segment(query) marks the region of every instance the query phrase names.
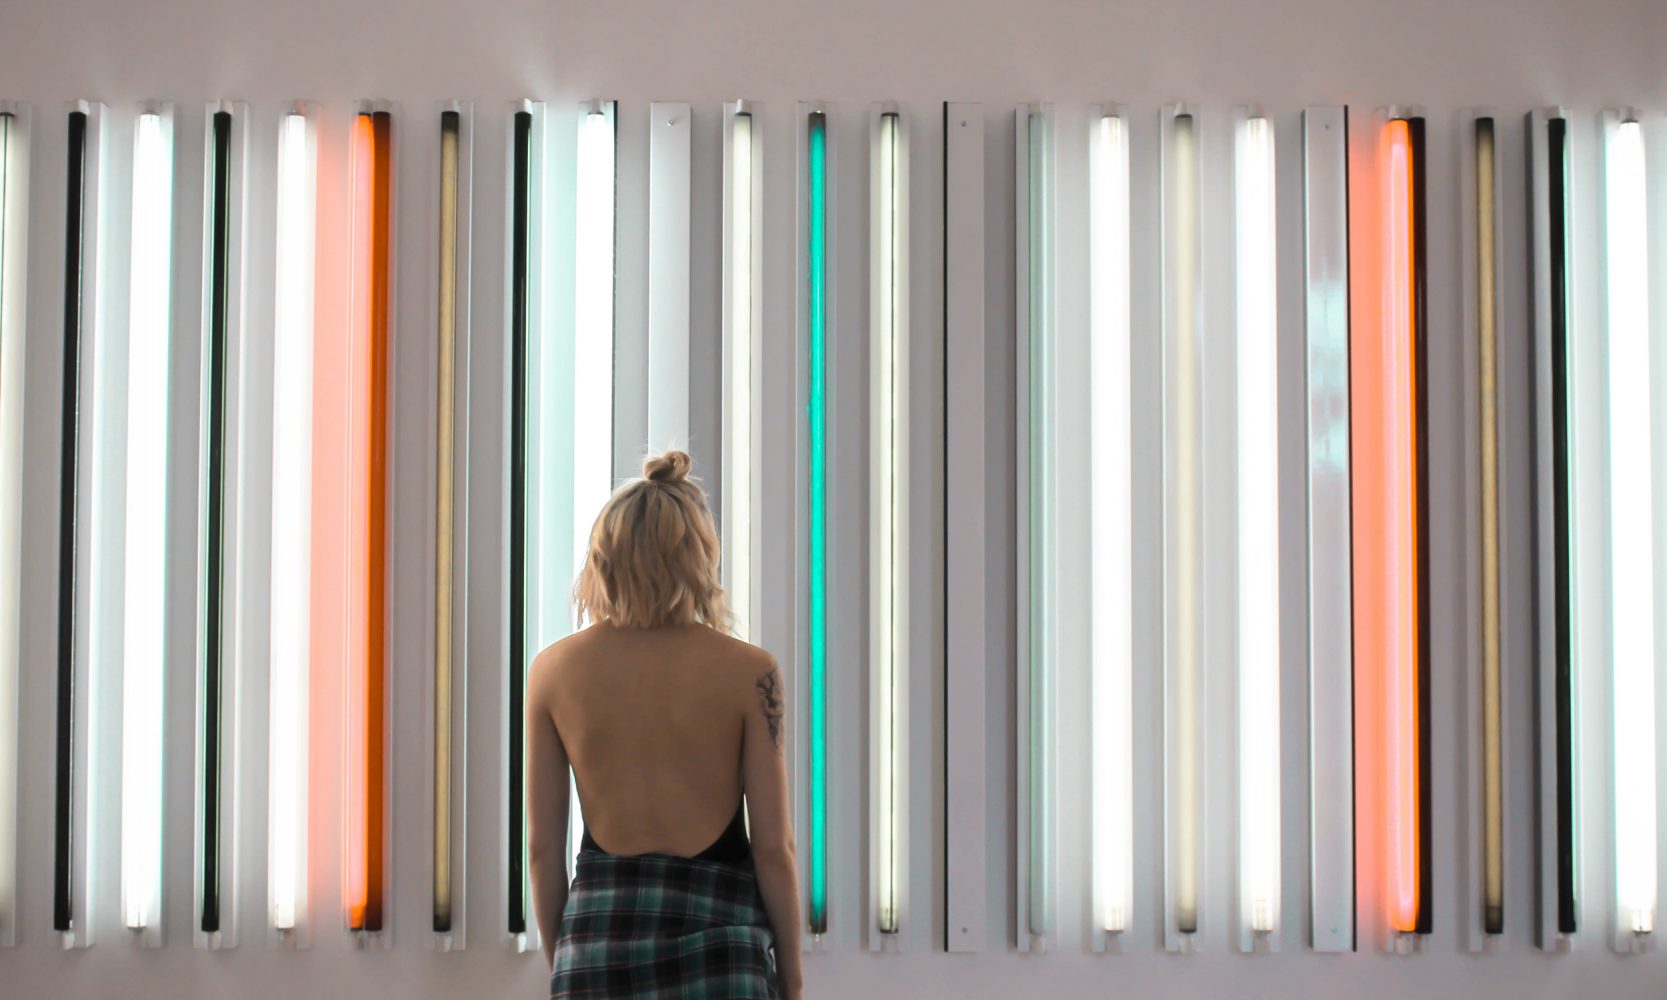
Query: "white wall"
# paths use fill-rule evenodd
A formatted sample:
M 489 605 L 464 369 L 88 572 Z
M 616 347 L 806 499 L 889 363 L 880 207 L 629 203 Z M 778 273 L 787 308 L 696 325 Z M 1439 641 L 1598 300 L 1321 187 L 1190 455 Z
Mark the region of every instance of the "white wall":
M 510 100 L 534 96 L 559 109 L 596 95 L 620 100 L 620 361 L 640 368 L 644 311 L 647 102 L 661 98 L 695 101 L 695 384 L 716 390 L 717 209 L 719 101 L 744 96 L 765 106 L 766 329 L 793 329 L 794 101 L 822 97 L 834 102 L 835 198 L 860 207 L 867 192 L 859 123 L 872 100 L 902 101 L 915 127 L 916 285 L 934 289 L 939 101 L 986 102 L 990 472 L 994 523 L 1012 522 L 1012 105 L 1044 98 L 1075 116 L 1085 102 L 1116 98 L 1136 116 L 1135 193 L 1155 192 L 1158 104 L 1183 97 L 1212 115 L 1205 156 L 1226 150 L 1225 111 L 1258 100 L 1279 118 L 1284 387 L 1300 384 L 1297 113 L 1305 103 L 1423 104 L 1430 119 L 1432 312 L 1449 366 L 1433 385 L 1438 426 L 1459 426 L 1459 287 L 1439 271 L 1458 265 L 1456 110 L 1490 104 L 1501 113 L 1507 336 L 1527 336 L 1521 111 L 1556 102 L 1583 112 L 1625 102 L 1658 113 L 1667 105 L 1667 12 L 1645 0 L 1284 4 L 1281 13 L 1227 0 L 1111 5 L 1075 0 L 943 2 L 547 4 L 157 2 L 15 1 L 0 13 L 0 97 L 34 103 L 27 468 L 20 857 L 22 921 L 17 949 L 0 952 L 0 997 L 393 995 L 533 996 L 545 990 L 540 959 L 511 953 L 498 936 L 499 740 L 501 580 L 494 476 L 478 480 L 471 617 L 471 719 L 469 948 L 453 955 L 425 948 L 427 839 L 420 706 L 425 658 L 422 579 L 397 576 L 401 558 L 420 558 L 428 508 L 424 433 L 396 433 L 396 522 L 413 540 L 396 547 L 392 950 L 356 953 L 335 929 L 338 838 L 329 804 L 314 820 L 314 947 L 298 954 L 271 950 L 262 934 L 258 876 L 242 890 L 243 944 L 218 955 L 191 948 L 189 539 L 175 543 L 169 762 L 168 947 L 152 953 L 132 949 L 108 928 L 91 951 L 61 952 L 50 929 L 51 785 L 51 733 L 64 102 L 82 96 L 109 104 L 118 148 L 135 100 L 158 97 L 180 102 L 175 386 L 195 386 L 203 102 L 233 96 L 256 108 L 255 159 L 270 155 L 280 101 L 302 96 L 325 104 L 324 156 L 343 157 L 351 100 L 380 96 L 400 102 L 397 344 L 398 381 L 409 389 L 433 377 L 425 352 L 432 139 L 411 124 L 443 97 L 475 100 L 475 399 L 495 402 L 501 363 L 504 139 Z M 812 996 L 1187 995 L 1253 997 L 1661 996 L 1667 993 L 1667 952 L 1619 960 L 1590 939 L 1569 957 L 1543 957 L 1530 947 L 1526 698 L 1513 702 L 1509 932 L 1499 955 L 1460 955 L 1456 926 L 1458 822 L 1437 823 L 1437 930 L 1425 955 L 1320 957 L 1303 949 L 1301 690 L 1286 692 L 1286 945 L 1279 956 L 1164 956 L 1146 939 L 1121 957 L 1092 957 L 1078 943 L 1080 890 L 1066 887 L 1058 952 L 1011 955 L 1011 770 L 992 770 L 989 941 L 984 955 L 865 954 L 857 928 L 861 771 L 854 754 L 835 763 L 836 914 L 831 950 L 808 961 Z M 852 476 L 835 499 L 835 530 L 862 539 L 865 351 L 850 343 L 835 349 L 835 470 Z M 792 491 L 780 478 L 767 480 L 766 645 L 792 656 Z M 792 469 L 792 342 L 784 333 L 767 348 L 767 461 Z M 937 303 L 917 291 L 917 442 L 937 441 Z M 863 224 L 835 225 L 837 311 L 861 334 Z M 861 553 L 835 554 L 833 624 L 862 629 Z M 1457 713 L 1437 707 L 1437 803 L 1458 807 Z M 1012 534 L 988 541 L 1005 575 L 994 588 L 992 633 L 1012 647 Z M 1455 664 L 1465 648 L 1463 587 L 1450 581 L 1436 621 L 1438 650 Z M 1518 650 L 1527 634 L 1529 582 L 1521 573 L 1509 583 L 1505 613 Z M 1206 226 L 1226 211 L 1227 161 L 1205 166 Z M 1457 446 L 1437 443 L 1438 494 L 1463 497 Z M 1509 370 L 1504 423 L 1527 426 L 1527 375 Z M 1227 468 L 1226 403 L 1207 417 L 1211 468 Z M 502 448 L 502 427 L 486 419 L 471 430 L 477 468 Z M 622 412 L 617 471 L 629 472 L 642 417 Z M 247 804 L 243 857 L 259 872 L 262 810 Z M 196 441 L 195 397 L 185 390 L 174 418 L 176 442 Z M 426 428 L 426 394 L 396 392 L 396 416 Z M 1066 858 L 1082 855 L 1081 803 L 1062 814 Z M 1507 446 L 1509 485 L 1526 495 L 1525 437 Z M 936 632 L 916 624 L 922 670 L 942 670 Z M 992 713 L 1011 697 L 1011 664 L 994 657 Z M 1230 245 L 1206 252 L 1212 295 L 1230 270 Z M 1156 296 L 1137 292 L 1136 332 L 1156 330 Z M 940 897 L 942 876 L 929 867 L 915 878 L 917 903 Z M 943 827 L 928 799 L 916 843 L 939 844 Z M 1212 623 L 1205 656 L 1230 654 L 1231 624 Z M 1205 876 L 1226 879 L 1228 840 L 1216 837 Z M 1156 818 L 1136 833 L 1142 859 L 1159 857 Z M 696 402 L 696 433 L 716 434 L 716 407 Z M 847 634 L 835 654 L 858 667 L 863 640 Z M 1155 234 L 1156 206 L 1136 206 L 1136 233 Z M 1300 650 L 1300 608 L 1283 621 L 1288 650 Z M 340 172 L 323 193 L 327 210 L 346 207 Z M 831 697 L 856 707 L 854 668 Z M 1438 542 L 1461 537 L 1456 515 L 1437 521 Z M 1159 913 L 1149 879 L 1140 898 L 1148 925 Z M 1286 420 L 1285 455 L 1299 455 L 1300 429 Z M 1227 387 L 1230 367 L 1213 365 L 1205 387 Z M 1223 774 L 1231 752 L 1218 740 L 1208 759 Z M 1231 784 L 1212 778 L 1212 802 L 1231 803 Z M 1136 508 L 1150 518 L 1158 493 L 1150 481 Z M 1302 561 L 1287 515 L 1286 566 Z M 1514 506 L 1508 523 L 1525 541 L 1526 507 Z M 1232 586 L 1212 581 L 1208 601 L 1224 607 Z M 174 496 L 191 497 L 190 469 L 180 466 Z M 932 583 L 916 607 L 938 607 L 942 583 Z M 991 730 L 992 756 L 999 755 L 1011 728 Z M 1155 568 L 1155 548 L 1136 546 L 1138 565 Z M 255 219 L 249 238 L 270 239 L 270 220 Z M 1213 527 L 1230 509 L 1217 497 L 1208 511 Z M 1300 480 L 1286 470 L 1284 496 L 1300 496 Z M 922 751 L 942 745 L 936 732 L 916 737 Z M 926 481 L 942 483 L 941 459 L 932 459 Z M 941 566 L 935 540 L 916 554 Z M 1136 423 L 1148 446 L 1157 427 Z

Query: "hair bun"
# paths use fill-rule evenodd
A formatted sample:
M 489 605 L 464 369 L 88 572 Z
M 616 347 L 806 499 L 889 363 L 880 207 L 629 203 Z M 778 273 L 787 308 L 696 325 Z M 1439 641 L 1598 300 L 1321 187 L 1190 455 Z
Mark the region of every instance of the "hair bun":
M 679 483 L 687 480 L 692 464 L 690 456 L 684 451 L 670 451 L 661 455 L 645 459 L 643 466 L 643 475 L 649 481 L 657 483 Z

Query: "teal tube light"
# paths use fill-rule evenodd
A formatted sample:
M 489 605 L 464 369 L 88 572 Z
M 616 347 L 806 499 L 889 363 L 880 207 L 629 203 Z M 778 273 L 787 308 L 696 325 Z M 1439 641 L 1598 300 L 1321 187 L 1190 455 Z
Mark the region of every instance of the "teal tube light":
M 808 116 L 807 156 L 808 180 L 807 258 L 808 276 L 808 395 L 806 407 L 809 488 L 808 567 L 810 822 L 809 904 L 811 933 L 825 934 L 827 920 L 826 589 L 826 271 L 826 117 L 820 110 Z

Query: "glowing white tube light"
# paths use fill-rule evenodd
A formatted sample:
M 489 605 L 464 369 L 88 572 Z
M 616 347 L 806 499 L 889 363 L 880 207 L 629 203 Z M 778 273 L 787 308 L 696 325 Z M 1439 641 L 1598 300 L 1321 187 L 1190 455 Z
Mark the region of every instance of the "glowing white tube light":
M 1202 584 L 1202 347 L 1201 342 L 1199 144 L 1196 115 L 1184 105 L 1166 109 L 1163 122 L 1163 310 L 1164 610 L 1166 907 L 1165 946 L 1167 950 L 1190 950 L 1199 927 L 1200 868 L 1203 860 L 1202 752 L 1204 737 L 1201 672 Z
M 648 360 L 647 441 L 650 453 L 690 446 L 690 345 L 691 109 L 687 103 L 656 102 L 650 105 L 650 145 L 649 150 L 647 308 Z
M 576 199 L 575 312 L 574 374 L 575 406 L 573 477 L 575 572 L 582 565 L 594 520 L 612 489 L 612 365 L 614 330 L 615 136 L 611 102 L 583 114 L 579 127 Z
M 1608 448 L 1613 735 L 1614 841 L 1617 944 L 1627 949 L 1654 930 L 1657 890 L 1655 669 L 1656 665 L 1651 386 L 1650 295 L 1644 142 L 1640 122 L 1611 115 L 1605 121 L 1605 182 Z
M 21 575 L 21 524 L 25 342 L 24 313 L 27 197 L 25 121 L 22 113 L 0 107 L 0 946 L 14 944 L 17 925 L 16 899 L 18 752 L 18 700 Z
M 612 491 L 615 208 L 615 126 L 613 102 L 599 102 L 580 113 L 577 149 L 575 280 L 573 461 L 572 476 L 574 574 L 584 563 L 593 522 Z M 575 860 L 583 828 L 576 781 L 572 793 L 570 836 L 570 861 Z
M 1127 120 L 1119 114 L 1105 114 L 1094 121 L 1090 138 L 1090 287 L 1091 525 L 1092 846 L 1093 907 L 1098 930 L 1115 934 L 1129 930 L 1133 909 L 1133 818 L 1132 661 L 1133 657 L 1132 484 L 1129 149 Z
M 1238 508 L 1239 896 L 1241 927 L 1256 935 L 1270 934 L 1278 927 L 1280 904 L 1279 546 L 1276 246 L 1273 130 L 1267 117 L 1254 116 L 1238 123 L 1236 166 L 1236 211 Z
M 272 926 L 282 933 L 300 927 L 307 905 L 307 835 L 308 687 L 311 609 L 313 353 L 316 153 L 307 116 L 297 110 L 284 116 L 279 132 L 273 376 L 273 408 L 269 800 L 269 909 Z
M 723 367 L 723 467 L 721 487 L 722 569 L 737 636 L 752 642 L 758 614 L 756 514 L 759 488 L 756 460 L 761 439 L 757 417 L 760 386 L 759 270 L 761 265 L 759 231 L 758 140 L 750 107 L 742 102 L 730 112 L 727 157 Z
M 125 927 L 138 930 L 157 928 L 161 914 L 163 795 L 163 742 L 168 439 L 167 428 L 169 393 L 172 172 L 172 123 L 154 111 L 138 115 L 134 149 L 129 300 L 122 679 L 122 743 L 121 906 Z
M 872 488 L 871 555 L 872 668 L 874 672 L 876 930 L 881 934 L 895 934 L 900 930 L 902 898 L 901 880 L 902 826 L 906 810 L 906 767 L 902 752 L 906 722 L 908 551 L 908 385 L 907 148 L 901 114 L 889 110 L 879 113 L 873 187 L 875 221 L 872 266 L 873 310 L 870 451 Z

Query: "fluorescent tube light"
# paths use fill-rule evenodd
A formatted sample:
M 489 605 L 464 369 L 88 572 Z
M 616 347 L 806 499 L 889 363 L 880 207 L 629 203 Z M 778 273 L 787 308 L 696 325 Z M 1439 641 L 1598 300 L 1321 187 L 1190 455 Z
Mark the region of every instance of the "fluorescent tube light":
M 1254 115 L 1238 123 L 1236 166 L 1237 403 L 1238 473 L 1238 642 L 1239 898 L 1241 926 L 1254 934 L 1270 934 L 1278 929 L 1280 910 L 1280 635 L 1277 267 L 1273 128 L 1268 118 Z
M 826 594 L 827 396 L 827 159 L 826 114 L 815 110 L 806 118 L 807 220 L 805 261 L 807 266 L 808 314 L 806 435 L 809 509 L 807 529 L 808 702 L 810 779 L 809 924 L 813 936 L 827 931 L 827 676 Z
M 308 883 L 307 843 L 309 734 L 308 707 L 313 594 L 312 581 L 314 274 L 317 163 L 309 119 L 303 110 L 293 110 L 283 116 L 278 137 L 276 258 L 274 284 L 272 503 L 269 692 L 270 713 L 268 867 L 269 918 L 274 929 L 286 933 L 300 928 L 306 911 Z
M 1127 120 L 1117 113 L 1094 118 L 1090 138 L 1090 283 L 1091 553 L 1092 843 L 1093 909 L 1098 930 L 1119 934 L 1130 929 L 1133 912 L 1133 719 L 1132 412 L 1129 141 Z
M 1616 938 L 1624 950 L 1639 946 L 1639 937 L 1654 933 L 1657 898 L 1657 785 L 1655 576 L 1654 553 L 1655 490 L 1652 441 L 1650 271 L 1645 143 L 1641 124 L 1629 115 L 1609 114 L 1603 122 L 1604 151 L 1606 371 L 1610 629 Z
M 121 915 L 125 926 L 135 930 L 159 930 L 162 891 L 166 585 L 168 522 L 167 496 L 172 236 L 173 162 L 171 117 L 147 110 L 137 117 L 133 166 L 129 300 L 122 657 Z M 160 943 L 156 934 L 146 934 L 147 942 Z
M 0 947 L 14 944 L 18 925 L 17 874 L 19 759 L 19 696 L 23 456 L 26 263 L 27 257 L 28 111 L 0 106 Z
M 871 471 L 873 485 L 872 536 L 872 589 L 873 665 L 876 701 L 874 722 L 877 754 L 876 837 L 877 930 L 882 934 L 897 934 L 901 920 L 901 862 L 905 772 L 904 746 L 908 631 L 907 606 L 909 379 L 907 220 L 908 216 L 907 155 L 901 114 L 886 110 L 878 116 L 878 145 L 873 187 L 877 220 L 873 250 L 875 317 L 871 347 L 872 378 Z

